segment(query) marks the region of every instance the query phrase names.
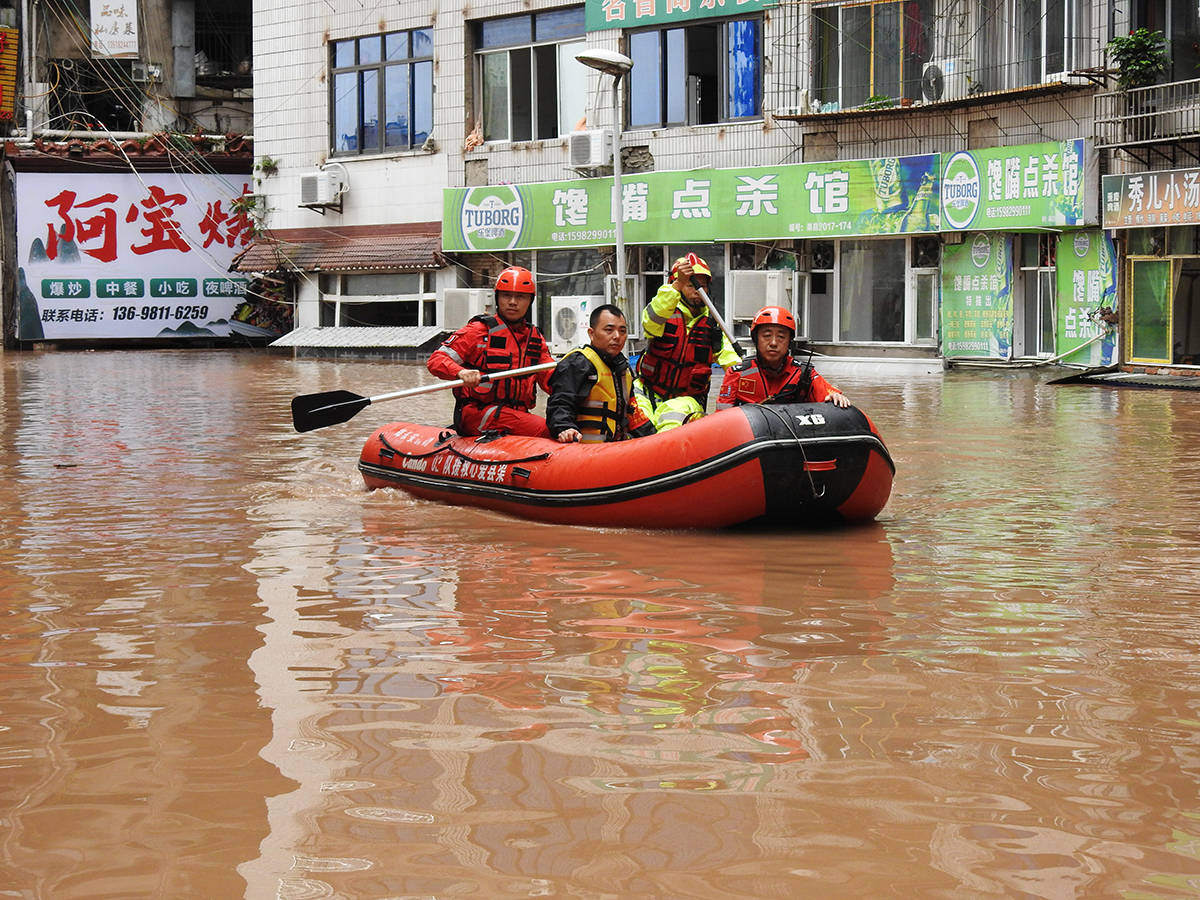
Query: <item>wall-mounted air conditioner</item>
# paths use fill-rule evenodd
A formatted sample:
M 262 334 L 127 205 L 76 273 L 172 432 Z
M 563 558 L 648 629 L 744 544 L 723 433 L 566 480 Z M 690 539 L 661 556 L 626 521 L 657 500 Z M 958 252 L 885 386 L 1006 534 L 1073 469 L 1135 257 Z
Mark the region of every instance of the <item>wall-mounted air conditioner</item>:
M 440 327 L 447 331 L 452 331 L 460 328 L 472 317 L 486 314 L 490 311 L 494 295 L 493 290 L 484 288 L 473 289 L 465 288 L 446 288 L 438 300 L 438 322 Z
M 750 321 L 762 306 L 779 306 L 794 312 L 792 297 L 792 272 L 788 270 L 729 270 L 726 279 L 727 306 L 732 309 L 731 318 L 735 321 Z
M 551 296 L 550 301 L 550 328 L 546 334 L 551 352 L 559 355 L 588 342 L 589 319 L 592 309 L 605 302 L 603 296 L 593 295 L 585 296 Z
M 569 165 L 573 168 L 595 168 L 609 165 L 612 160 L 612 145 L 610 132 L 602 129 L 589 130 L 572 132 L 568 134 Z
M 643 275 L 625 275 L 625 290 L 618 291 L 618 276 L 609 274 L 605 279 L 605 302 L 620 307 L 625 315 L 628 328 L 628 337 L 637 338 L 641 336 L 641 312 L 644 305 L 645 288 Z
M 333 173 L 323 170 L 317 170 L 311 173 L 300 175 L 300 201 L 298 205 L 302 207 L 326 207 L 340 204 L 340 200 L 346 189 L 342 181 Z
M 922 75 L 922 91 L 923 99 L 930 102 L 954 100 L 965 97 L 970 93 L 972 64 L 970 60 L 963 58 L 945 58 L 933 60 L 925 65 Z

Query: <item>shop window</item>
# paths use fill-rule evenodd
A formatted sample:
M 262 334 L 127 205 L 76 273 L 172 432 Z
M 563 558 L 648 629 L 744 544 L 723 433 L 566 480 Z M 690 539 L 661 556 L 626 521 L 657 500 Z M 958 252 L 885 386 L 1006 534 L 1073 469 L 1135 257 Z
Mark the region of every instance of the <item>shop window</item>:
M 367 154 L 420 147 L 429 136 L 433 125 L 433 54 L 432 29 L 416 29 L 336 41 L 331 43 L 331 97 L 333 148 L 334 154 Z
M 436 324 L 436 297 L 433 274 L 425 272 L 323 275 L 320 284 L 322 295 L 320 310 L 320 325 L 325 326 L 358 327 L 406 327 Z
M 904 340 L 906 250 L 906 241 L 902 239 L 884 240 L 840 240 L 840 275 L 838 336 L 842 342 L 900 342 Z
M 586 109 L 586 68 L 573 57 L 584 48 L 584 6 L 486 20 L 476 23 L 476 65 L 481 94 L 480 118 L 485 141 L 523 141 L 554 138 L 572 131 Z
M 628 38 L 629 54 L 635 65 L 629 75 L 629 128 L 706 124 L 761 117 L 762 73 L 761 18 L 753 17 L 631 32 Z
M 861 4 L 817 6 L 814 11 L 815 69 L 814 96 L 823 103 L 838 103 L 843 108 L 855 107 L 877 98 L 921 100 L 923 66 L 933 58 L 934 0 L 878 0 Z
M 1127 233 L 1127 251 L 1129 256 L 1151 256 L 1160 257 L 1164 255 L 1166 244 L 1165 229 L 1160 227 L 1151 228 L 1129 229 Z

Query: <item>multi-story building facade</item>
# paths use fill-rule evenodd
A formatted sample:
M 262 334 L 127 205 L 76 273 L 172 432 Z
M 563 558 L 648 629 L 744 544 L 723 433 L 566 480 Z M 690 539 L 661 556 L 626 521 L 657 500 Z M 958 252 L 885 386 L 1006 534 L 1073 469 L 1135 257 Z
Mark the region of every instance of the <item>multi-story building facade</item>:
M 259 180 L 265 239 L 241 257 L 241 268 L 291 280 L 297 303 L 297 330 L 287 341 L 298 347 L 396 345 L 417 352 L 485 303 L 491 279 L 505 264 L 526 264 L 538 274 L 537 320 L 559 347 L 576 340 L 581 312 L 600 298 L 621 299 L 634 311 L 656 290 L 675 255 L 695 250 L 715 269 L 714 296 L 734 330 L 744 332 L 755 308 L 770 301 L 794 308 L 805 340 L 826 354 L 880 360 L 1111 363 L 1121 350 L 1104 308 L 1122 309 L 1125 237 L 1101 229 L 1101 177 L 1139 164 L 1123 143 L 1097 139 L 1096 113 L 1114 84 L 1105 53 L 1110 38 L 1140 24 L 1196 29 L 1195 12 L 1177 12 L 1178 23 L 1156 22 L 1150 4 L 1056 0 L 789 2 L 785 0 L 491 0 L 471 5 L 427 0 L 380 12 L 344 0 L 302 8 L 261 0 L 255 36 L 256 149 L 273 174 Z M 633 64 L 618 80 L 576 60 L 578 52 L 614 50 Z M 620 198 L 615 197 L 611 147 L 615 121 L 621 164 Z M 623 265 L 618 265 L 615 207 L 621 210 Z
M 234 253 L 251 240 L 253 226 L 240 198 L 251 186 L 252 70 L 250 9 L 234 0 L 142 0 L 138 3 L 56 2 L 0 4 L 0 127 L 5 127 L 3 188 L 0 194 L 4 270 L 3 337 L 6 348 L 45 342 L 211 341 L 264 339 L 290 329 L 290 311 L 263 294 L 270 288 L 228 273 Z

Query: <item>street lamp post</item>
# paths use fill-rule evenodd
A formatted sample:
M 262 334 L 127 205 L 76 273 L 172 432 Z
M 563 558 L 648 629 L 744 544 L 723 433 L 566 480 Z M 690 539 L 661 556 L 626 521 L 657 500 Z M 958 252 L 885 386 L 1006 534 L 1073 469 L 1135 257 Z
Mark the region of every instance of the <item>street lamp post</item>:
M 613 130 L 613 190 L 612 207 L 614 212 L 616 253 L 617 295 L 618 300 L 624 299 L 626 261 L 623 228 L 623 214 L 621 140 L 623 128 L 623 110 L 621 106 L 620 82 L 623 76 L 630 71 L 634 60 L 618 52 L 600 48 L 582 51 L 574 57 L 584 65 L 612 76 L 613 108 L 614 121 Z

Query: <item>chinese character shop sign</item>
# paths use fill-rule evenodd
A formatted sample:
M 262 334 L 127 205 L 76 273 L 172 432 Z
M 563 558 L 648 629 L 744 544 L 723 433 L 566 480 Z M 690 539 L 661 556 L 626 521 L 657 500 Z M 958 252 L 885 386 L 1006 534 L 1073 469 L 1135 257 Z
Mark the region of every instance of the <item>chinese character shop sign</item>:
M 14 28 L 0 28 L 0 121 L 11 121 L 13 117 L 18 52 L 19 48 L 19 31 Z
M 138 0 L 91 0 L 91 50 L 93 58 L 137 58 L 139 54 L 137 21 L 138 9 Z
M 1118 228 L 1187 225 L 1200 224 L 1200 169 L 1183 169 L 1119 175 L 1104 175 L 1102 181 L 1103 209 L 1103 227 Z
M 593 31 L 615 28 L 632 28 L 647 25 L 719 16 L 736 16 L 754 13 L 775 5 L 778 0 L 586 0 L 586 31 Z
M 19 293 L 19 337 L 24 340 L 178 337 L 226 337 L 238 329 L 237 309 L 244 299 L 246 280 L 228 275 L 233 256 L 253 239 L 252 223 L 234 204 L 249 187 L 243 176 L 179 175 L 171 173 L 109 174 L 20 173 L 17 178 Z
M 631 243 L 661 243 L 666 235 L 674 243 L 802 237 L 837 237 L 938 232 L 941 226 L 937 202 L 938 155 L 926 155 L 765 167 L 641 173 L 622 178 L 621 201 L 625 240 Z M 444 193 L 443 249 L 450 251 L 549 248 L 604 245 L 615 240 L 611 177 L 573 181 L 447 189 Z

